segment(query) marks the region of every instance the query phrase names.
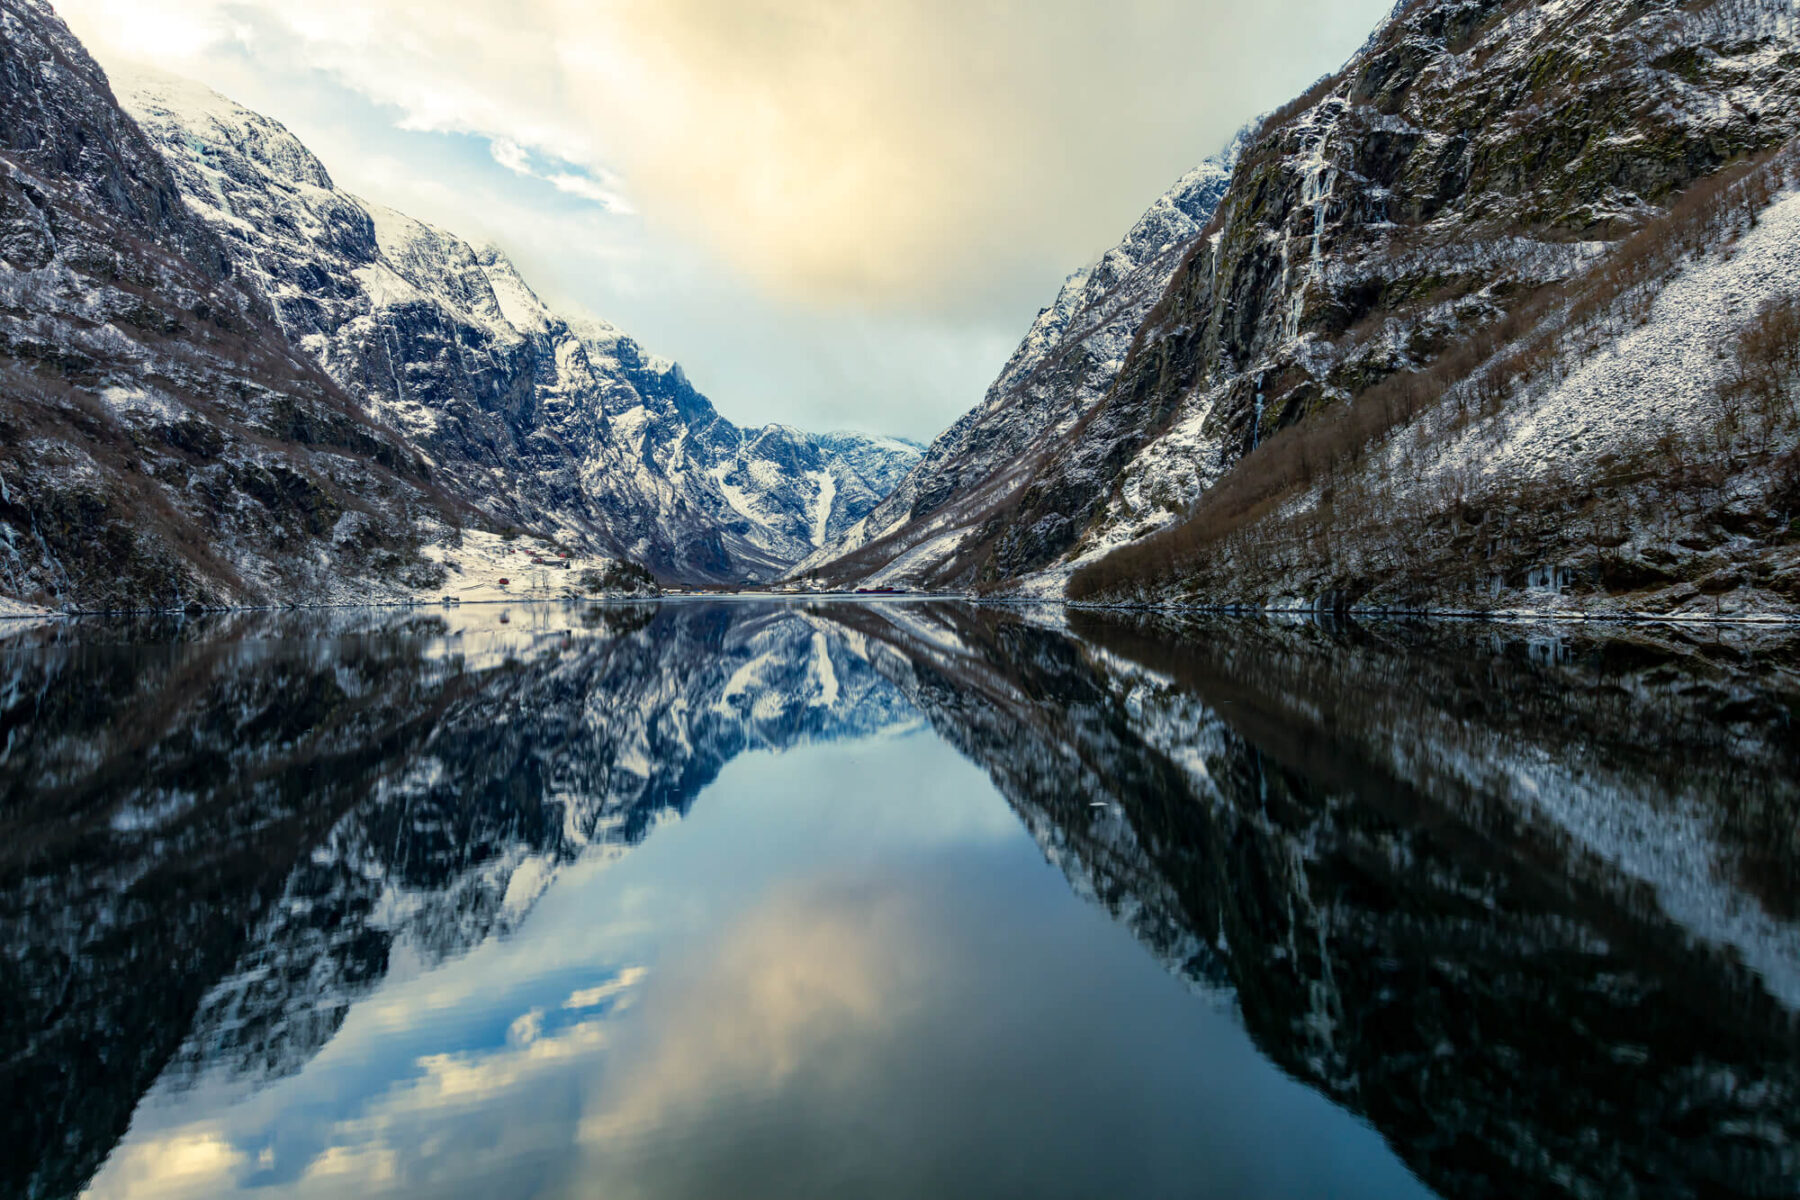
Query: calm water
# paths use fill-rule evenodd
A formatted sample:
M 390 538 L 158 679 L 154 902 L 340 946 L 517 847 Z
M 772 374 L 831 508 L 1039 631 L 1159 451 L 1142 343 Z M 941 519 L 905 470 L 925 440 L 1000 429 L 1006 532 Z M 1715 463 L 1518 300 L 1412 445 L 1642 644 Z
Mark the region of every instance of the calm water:
M 1256 1197 L 1797 1196 L 1800 1182 L 1800 647 L 1780 634 L 1149 621 L 925 604 L 681 604 L 242 617 L 177 624 L 73 624 L 0 640 L 0 1195 L 39 1197 Z

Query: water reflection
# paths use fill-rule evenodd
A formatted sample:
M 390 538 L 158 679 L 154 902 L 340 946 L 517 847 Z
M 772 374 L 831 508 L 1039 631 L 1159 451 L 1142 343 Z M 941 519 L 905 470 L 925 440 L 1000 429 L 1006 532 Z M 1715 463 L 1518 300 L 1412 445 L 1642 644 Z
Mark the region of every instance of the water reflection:
M 1551 634 L 1471 628 L 1175 623 L 934 605 L 667 605 L 395 617 L 365 613 L 141 626 L 52 626 L 0 644 L 0 933 L 9 956 L 0 1030 L 9 1195 L 215 1195 L 248 1186 L 300 1194 L 651 1195 L 1406 1195 L 1416 1176 L 1444 1195 L 1788 1195 L 1800 1170 L 1800 930 L 1797 926 L 1800 652 L 1768 632 Z

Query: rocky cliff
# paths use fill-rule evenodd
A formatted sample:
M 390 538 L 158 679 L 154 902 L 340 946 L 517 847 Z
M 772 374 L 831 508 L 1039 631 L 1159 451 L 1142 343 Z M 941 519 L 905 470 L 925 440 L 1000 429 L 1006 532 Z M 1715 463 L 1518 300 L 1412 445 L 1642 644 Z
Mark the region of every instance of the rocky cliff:
M 3 0 L 0 45 L 0 594 L 37 604 L 94 608 L 267 602 L 289 596 L 404 595 L 436 578 L 417 548 L 460 521 L 461 505 L 438 490 L 431 468 L 396 431 L 380 424 L 280 333 L 258 288 L 241 276 L 225 246 L 186 206 L 159 153 L 116 104 L 105 77 L 45 2 Z
M 1533 607 L 1546 574 L 1616 596 L 1658 582 L 1663 608 L 1711 607 L 1723 580 L 1791 573 L 1779 544 L 1794 515 L 1792 381 L 1756 381 L 1720 367 L 1779 321 L 1781 263 L 1793 249 L 1771 230 L 1741 280 L 1720 280 L 1695 267 L 1698 254 L 1726 261 L 1788 187 L 1788 171 L 1765 156 L 1795 136 L 1800 54 L 1790 1 L 1405 0 L 1348 64 L 1252 131 L 1216 213 L 1185 243 L 1161 293 L 1133 329 L 1124 362 L 1077 421 L 1033 442 L 993 493 L 957 482 L 941 547 L 922 554 L 934 579 L 1061 595 L 1072 570 L 1122 551 L 1083 585 L 1082 595 L 1195 602 L 1298 602 Z M 911 540 L 846 561 L 849 576 L 911 574 Z M 1587 527 L 1639 524 L 1659 510 L 1687 515 L 1652 547 Z M 1585 363 L 1614 354 L 1629 361 L 1575 389 L 1557 388 Z M 1692 284 L 1680 302 L 1652 312 L 1660 290 L 1685 272 Z M 1706 316 L 1675 352 L 1656 355 L 1655 345 L 1694 327 L 1698 301 Z M 1745 606 L 1789 604 L 1765 585 Z M 1653 316 L 1663 325 L 1635 346 L 1627 337 Z M 1432 589 L 1437 574 L 1462 568 L 1454 588 Z M 1738 536 L 1754 540 L 1752 557 L 1732 557 Z M 1628 504 L 1612 493 L 1653 478 Z
M 1791 171 L 1777 150 L 1795 135 L 1800 59 L 1795 10 L 1786 0 L 1726 0 L 1691 3 L 1405 3 L 1352 62 L 1266 126 L 1247 155 L 1214 230 L 1179 273 L 1102 411 L 1063 447 L 1003 521 L 990 571 L 1011 576 L 1097 556 L 1184 517 L 1184 528 L 1088 577 L 1082 595 L 1155 574 L 1152 590 L 1205 600 L 1521 608 L 1567 591 L 1541 582 L 1585 576 L 1593 604 L 1712 610 L 1714 593 L 1674 585 L 1744 572 L 1718 549 L 1737 533 L 1771 582 L 1793 567 L 1780 539 L 1792 512 L 1791 423 L 1751 411 L 1723 371 L 1761 319 L 1791 300 L 1792 237 L 1758 225 L 1779 206 Z M 1174 504 L 1149 503 L 1144 488 L 1183 470 L 1196 473 Z M 1651 545 L 1618 536 L 1661 516 L 1682 516 Z M 1630 566 L 1646 549 L 1676 570 Z M 1782 607 L 1779 588 L 1739 606 Z M 1766 243 L 1721 274 L 1753 237 Z

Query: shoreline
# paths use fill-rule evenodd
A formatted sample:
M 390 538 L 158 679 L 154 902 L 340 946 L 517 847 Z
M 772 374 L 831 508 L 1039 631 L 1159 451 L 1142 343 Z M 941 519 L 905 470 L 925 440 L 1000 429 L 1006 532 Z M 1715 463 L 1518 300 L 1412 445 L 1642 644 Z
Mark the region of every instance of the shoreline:
M 1025 601 L 1021 603 L 1055 603 L 1082 611 L 1118 611 L 1193 614 L 1239 617 L 1299 617 L 1353 621 L 1358 619 L 1448 621 L 1467 623 L 1510 623 L 1543 622 L 1566 624 L 1741 626 L 1800 626 L 1800 613 L 1762 613 L 1723 615 L 1672 614 L 1639 611 L 1599 612 L 1520 610 L 1421 609 L 1378 608 L 1340 610 L 1310 607 L 1269 608 L 1244 605 L 1198 605 L 1140 604 L 1062 601 Z
M 1800 627 L 1800 614 L 1775 612 L 1727 615 L 1562 611 L 1381 608 L 1340 610 L 1303 606 L 1274 608 L 1243 605 L 1191 605 L 1077 601 L 1039 597 L 980 596 L 958 593 L 924 593 L 904 595 L 810 594 L 742 592 L 712 595 L 604 596 L 466 600 L 448 604 L 438 601 L 249 605 L 185 609 L 38 610 L 0 612 L 0 632 L 20 623 L 39 623 L 95 618 L 150 617 L 198 617 L 235 614 L 393 609 L 402 610 L 560 605 L 605 605 L 683 603 L 844 603 L 875 604 L 949 602 L 996 607 L 1057 607 L 1067 610 L 1251 618 L 1304 618 L 1316 620 L 1404 620 L 1506 624 L 1543 623 L 1575 625 L 1734 627 Z

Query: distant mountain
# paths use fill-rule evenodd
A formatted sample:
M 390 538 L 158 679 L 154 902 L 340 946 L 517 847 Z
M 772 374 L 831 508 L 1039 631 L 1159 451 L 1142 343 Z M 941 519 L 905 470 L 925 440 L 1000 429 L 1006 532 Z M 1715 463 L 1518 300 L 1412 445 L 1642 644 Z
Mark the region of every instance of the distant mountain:
M 264 294 L 286 333 L 374 416 L 402 430 L 428 456 L 441 481 L 498 524 L 531 529 L 638 562 L 678 582 L 772 580 L 862 519 L 918 459 L 920 448 L 896 439 L 810 434 L 777 425 L 744 430 L 721 417 L 676 364 L 652 355 L 614 326 L 562 317 L 541 302 L 501 250 L 479 246 L 338 189 L 323 164 L 284 127 L 189 81 L 138 72 L 120 79 L 121 100 L 164 153 L 188 205 L 220 238 L 240 273 Z
M 1134 601 L 1324 607 L 1778 611 L 1799 605 L 1800 296 L 1793 283 L 1792 139 L 1800 125 L 1800 19 L 1791 0 L 1707 0 L 1686 4 L 1600 0 L 1404 0 L 1348 65 L 1260 124 L 1244 142 L 1233 177 L 1205 231 L 1184 241 L 1097 398 L 1073 384 L 1057 392 L 1084 415 L 1007 445 L 1007 467 L 916 490 L 909 513 L 825 572 L 831 579 L 921 579 L 1051 595 Z M 1005 425 L 1006 398 L 993 396 L 958 429 Z
M 104 75 L 45 2 L 0 0 L 0 422 L 0 595 L 45 604 L 92 608 L 266 603 L 288 598 L 408 596 L 442 576 L 419 548 L 460 523 L 462 507 L 437 487 L 432 469 L 398 432 L 377 422 L 327 374 L 283 337 L 255 280 L 246 278 L 214 231 L 187 208 L 158 151 L 115 103 Z
M 968 581 L 956 569 L 989 512 L 1030 475 L 1038 455 L 1090 412 L 1110 388 L 1129 351 L 1133 337 L 1224 194 L 1245 139 L 1241 134 L 1229 149 L 1187 174 L 1140 218 L 1120 244 L 1067 280 L 1054 302 L 1041 313 L 982 403 L 936 440 L 911 475 L 868 516 L 799 566 L 796 573 L 836 583 L 864 580 L 879 584 L 948 584 Z

